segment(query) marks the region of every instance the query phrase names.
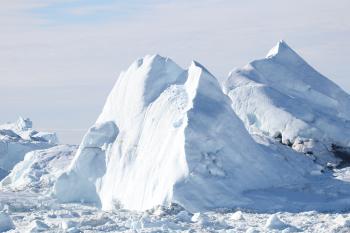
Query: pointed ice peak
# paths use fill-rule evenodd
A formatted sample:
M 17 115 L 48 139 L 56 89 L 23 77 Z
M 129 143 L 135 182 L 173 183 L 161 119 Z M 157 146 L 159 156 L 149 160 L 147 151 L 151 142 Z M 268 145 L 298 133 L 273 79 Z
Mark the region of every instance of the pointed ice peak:
M 206 68 L 201 64 L 198 62 L 194 60 L 192 60 L 191 64 L 188 70 L 190 71 L 191 69 L 198 68 L 202 70 L 207 73 L 215 79 L 213 74 L 210 73 L 207 68 Z
M 184 70 L 174 62 L 174 61 L 167 57 L 164 57 L 158 54 L 154 54 L 152 55 L 146 55 L 143 57 L 139 58 L 135 61 L 131 65 L 126 72 L 129 75 L 125 75 L 129 78 L 136 79 L 134 78 L 138 77 L 143 80 L 152 79 L 159 79 L 167 74 L 176 73 L 182 72 Z
M 163 60 L 167 61 L 169 59 L 168 57 L 164 57 L 158 54 L 150 54 L 152 55 L 147 55 L 146 54 L 145 59 L 149 59 L 149 60 L 154 62 L 155 61 Z
M 279 63 L 291 65 L 301 65 L 306 63 L 303 59 L 303 58 L 298 55 L 292 48 L 290 48 L 286 42 L 282 40 L 280 40 L 277 44 L 277 45 L 272 48 L 268 53 L 266 56 L 267 59 L 274 59 L 278 61 Z
M 214 98 L 221 99 L 222 97 L 220 96 L 222 92 L 221 87 L 216 77 L 211 74 L 205 67 L 198 62 L 197 61 L 193 61 L 188 69 L 188 78 L 186 84 L 186 86 L 190 88 L 192 93 L 198 95 L 199 92 L 203 96 L 211 96 Z
M 266 58 L 269 58 L 274 57 L 280 54 L 285 53 L 295 53 L 287 44 L 284 40 L 280 40 L 268 53 L 266 56 Z
M 174 84 L 181 83 L 181 74 L 185 71 L 169 58 L 163 57 L 157 54 L 153 55 L 147 55 L 138 59 L 124 72 L 122 72 L 108 98 L 103 111 L 97 121 L 100 122 L 109 121 L 113 120 L 129 128 L 128 123 L 124 123 L 124 121 L 132 122 L 130 119 L 137 116 L 151 103 L 158 98 L 161 93 L 171 85 Z M 128 100 L 128 105 L 123 104 Z
M 195 60 L 192 60 L 191 63 L 190 68 L 191 66 L 198 67 L 204 69 L 205 69 L 205 67 Z
M 151 67 L 155 64 L 160 62 L 163 61 L 167 62 L 169 59 L 171 62 L 171 59 L 162 56 L 158 54 L 148 54 L 143 57 L 139 58 L 134 62 L 132 66 L 136 66 L 138 68 L 142 66 L 142 65 L 151 66 Z

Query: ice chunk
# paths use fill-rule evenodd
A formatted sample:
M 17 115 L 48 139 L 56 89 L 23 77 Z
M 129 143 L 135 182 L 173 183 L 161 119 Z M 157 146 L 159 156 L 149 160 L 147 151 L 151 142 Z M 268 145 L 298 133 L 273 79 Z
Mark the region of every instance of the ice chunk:
M 280 220 L 277 214 L 272 214 L 268 219 L 266 222 L 265 227 L 265 228 L 270 229 L 278 230 L 282 230 L 289 227 L 289 225 Z
M 33 221 L 30 225 L 30 228 L 28 232 L 33 233 L 39 232 L 43 232 L 47 231 L 50 227 L 45 223 L 44 222 L 39 220 L 37 220 Z
M 202 213 L 196 213 L 192 216 L 191 221 L 194 222 L 195 222 L 201 225 L 205 225 L 208 224 L 209 220 L 208 216 Z
M 56 133 L 44 132 L 38 132 L 30 136 L 30 138 L 36 141 L 40 141 L 45 142 L 52 144 L 58 144 L 58 139 Z
M 0 214 L 0 232 L 5 232 L 10 230 L 15 229 L 15 226 L 12 220 L 9 215 L 4 212 L 1 211 Z
M 232 214 L 231 219 L 236 221 L 240 220 L 244 220 L 243 213 L 240 211 L 236 211 L 236 212 Z
M 28 118 L 25 119 L 21 117 L 20 116 L 16 123 L 17 129 L 22 131 L 27 130 L 32 128 L 32 121 Z
M 349 228 L 350 226 L 350 218 L 344 218 L 340 213 L 334 220 L 337 225 L 341 227 L 345 227 Z

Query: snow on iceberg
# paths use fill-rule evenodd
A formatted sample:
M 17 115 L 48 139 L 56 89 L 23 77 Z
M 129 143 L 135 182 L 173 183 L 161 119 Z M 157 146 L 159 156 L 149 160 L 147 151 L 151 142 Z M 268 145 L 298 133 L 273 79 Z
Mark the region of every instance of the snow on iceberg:
M 24 191 L 38 192 L 48 194 L 52 191 L 52 187 L 58 176 L 59 176 L 67 169 L 75 154 L 76 150 L 76 146 L 66 145 L 59 145 L 47 149 L 37 150 L 29 152 L 25 155 L 24 160 L 17 163 L 10 173 L 0 183 L 0 190 L 2 191 L 6 190 L 15 191 Z
M 267 54 L 266 58 L 253 61 L 243 68 L 232 71 L 224 84 L 224 90 L 232 100 L 232 106 L 234 110 L 244 123 L 250 133 L 258 133 L 278 138 L 283 143 L 291 146 L 297 151 L 314 156 L 317 161 L 322 164 L 329 162 L 335 163 L 340 162 L 333 156 L 332 152 L 337 153 L 338 149 L 350 147 L 350 96 L 334 83 L 319 73 L 308 64 L 282 40 Z
M 27 152 L 32 151 L 38 149 L 48 148 L 53 146 L 59 142 L 55 133 L 43 132 L 38 132 L 32 128 L 32 123 L 29 119 L 25 119 L 21 117 L 14 123 L 9 123 L 0 125 L 0 180 L 7 175 L 10 170 L 20 161 L 23 160 L 24 156 Z
M 311 180 L 310 170 L 318 169 L 311 159 L 297 153 L 279 154 L 265 146 L 256 143 L 232 109 L 230 100 L 223 92 L 217 80 L 199 63 L 193 62 L 187 70 L 183 70 L 170 59 L 155 55 L 139 59 L 130 66 L 128 70 L 121 74 L 107 100 L 102 112 L 95 123 L 86 134 L 69 169 L 57 179 L 54 189 L 56 196 L 61 202 L 93 202 L 105 209 L 124 208 L 134 210 L 145 210 L 160 205 L 179 204 L 191 211 L 198 211 L 226 207 L 246 206 L 255 207 L 260 204 L 256 202 L 257 196 L 249 198 L 243 194 L 251 190 L 267 190 L 273 187 L 287 187 L 284 193 L 291 187 L 303 192 L 303 186 Z M 305 204 L 302 200 L 300 205 L 304 208 Z M 278 200 L 286 200 L 276 195 Z

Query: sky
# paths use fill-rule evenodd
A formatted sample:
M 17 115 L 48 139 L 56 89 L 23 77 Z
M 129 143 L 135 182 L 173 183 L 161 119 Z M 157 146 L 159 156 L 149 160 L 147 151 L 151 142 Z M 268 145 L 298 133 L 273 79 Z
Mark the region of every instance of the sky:
M 169 57 L 185 68 L 194 60 L 198 61 L 220 79 L 224 79 L 231 70 L 244 65 L 255 59 L 262 58 L 281 38 L 285 41 L 317 70 L 332 80 L 350 93 L 350 25 L 350 0 L 289 0 L 237 0 L 233 1 L 215 0 L 169 1 L 151 0 L 145 1 L 137 0 L 2 0 L 0 6 L 0 122 L 13 122 L 20 116 L 31 118 L 36 129 L 57 132 L 62 143 L 78 144 L 86 130 L 94 123 L 102 109 L 106 98 L 121 71 L 126 69 L 134 60 L 147 54 L 158 54 Z

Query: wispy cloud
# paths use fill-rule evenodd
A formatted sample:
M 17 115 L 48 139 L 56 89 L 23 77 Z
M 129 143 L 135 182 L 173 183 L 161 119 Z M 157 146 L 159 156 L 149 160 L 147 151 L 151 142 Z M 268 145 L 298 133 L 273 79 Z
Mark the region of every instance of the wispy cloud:
M 114 5 L 90 5 L 86 6 L 83 6 L 70 8 L 66 9 L 66 13 L 67 13 L 78 16 L 85 16 L 90 15 L 103 14 L 116 12 L 116 10 L 120 10 L 120 7 L 117 6 L 117 9 L 114 8 Z
M 157 1 L 151 0 L 146 2 L 141 0 L 122 1 L 116 0 L 75 0 L 71 1 L 53 1 L 48 4 L 38 7 L 31 12 L 36 16 L 47 20 L 47 24 L 56 26 L 59 25 L 76 24 L 99 23 L 111 20 L 123 20 L 128 19 L 137 14 L 141 14 L 147 10 L 153 8 Z

